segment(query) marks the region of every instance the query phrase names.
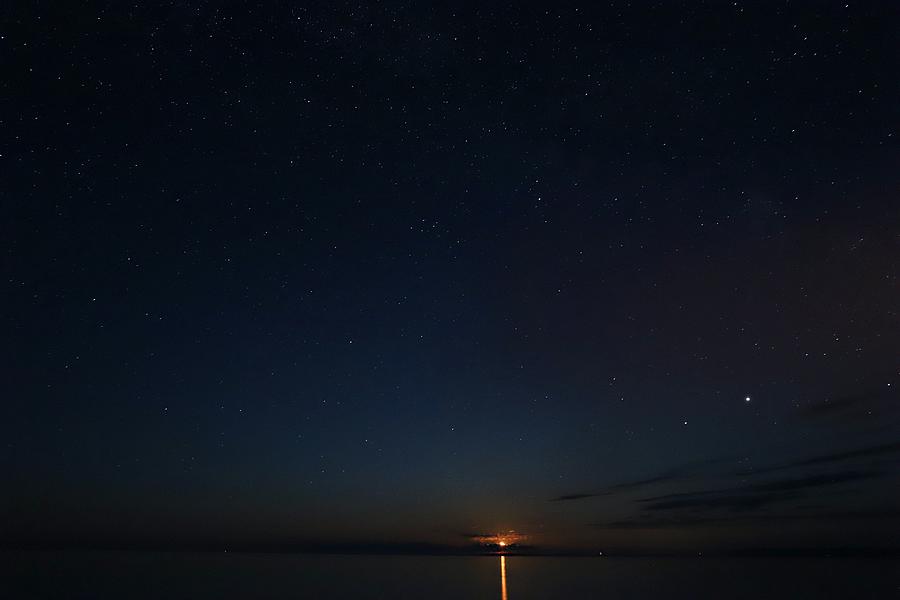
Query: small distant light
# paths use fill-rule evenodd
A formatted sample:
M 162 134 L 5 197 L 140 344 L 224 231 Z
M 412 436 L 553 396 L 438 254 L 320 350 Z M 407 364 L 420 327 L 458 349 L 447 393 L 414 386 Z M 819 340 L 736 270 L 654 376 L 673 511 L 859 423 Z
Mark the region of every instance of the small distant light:
M 746 396 L 745 398 L 745 402 L 749 403 L 751 401 L 751 397 L 750 396 Z
M 506 542 L 504 541 L 499 541 L 498 544 L 500 547 L 504 547 L 506 546 Z

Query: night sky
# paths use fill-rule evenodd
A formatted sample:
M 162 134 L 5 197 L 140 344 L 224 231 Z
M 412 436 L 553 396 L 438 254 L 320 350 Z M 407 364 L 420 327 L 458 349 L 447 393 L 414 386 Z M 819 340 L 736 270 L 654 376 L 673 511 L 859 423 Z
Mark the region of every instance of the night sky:
M 900 6 L 891 2 L 521 3 L 149 3 L 9 2 L 0 9 L 0 236 L 1 242 L 0 543 L 218 547 L 485 548 L 502 539 L 532 551 L 708 552 L 760 548 L 889 548 L 900 540 L 900 130 Z

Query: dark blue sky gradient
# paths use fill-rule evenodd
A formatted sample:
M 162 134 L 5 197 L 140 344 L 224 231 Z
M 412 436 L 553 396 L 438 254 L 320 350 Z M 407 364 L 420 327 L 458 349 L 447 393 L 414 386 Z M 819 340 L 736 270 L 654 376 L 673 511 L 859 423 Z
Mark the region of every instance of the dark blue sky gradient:
M 551 550 L 700 551 L 753 547 L 886 547 L 897 543 L 900 451 L 898 289 L 900 160 L 896 36 L 900 15 L 890 3 L 835 2 L 508 4 L 269 5 L 182 2 L 148 7 L 25 4 L 2 9 L 2 220 L 3 373 L 1 537 L 11 543 L 382 545 L 421 543 L 463 548 L 497 532 L 517 531 L 525 545 Z

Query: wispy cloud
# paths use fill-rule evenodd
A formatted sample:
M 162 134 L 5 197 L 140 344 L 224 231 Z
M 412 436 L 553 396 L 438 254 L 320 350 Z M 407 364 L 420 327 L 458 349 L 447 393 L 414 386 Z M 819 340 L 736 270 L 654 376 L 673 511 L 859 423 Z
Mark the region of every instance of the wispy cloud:
M 606 487 L 596 492 L 566 494 L 551 499 L 551 501 L 565 501 L 578 500 L 588 498 L 613 495 L 618 492 L 623 492 L 638 489 L 647 486 L 682 478 L 682 476 L 675 472 L 669 472 L 669 473 L 645 479 L 617 484 Z
M 747 486 L 746 490 L 753 491 L 786 491 L 834 485 L 852 481 L 870 479 L 881 476 L 881 473 L 869 471 L 846 471 L 837 473 L 816 475 L 807 477 L 780 480 L 766 483 Z
M 563 495 L 553 498 L 549 501 L 559 502 L 557 501 L 568 501 L 577 500 L 595 497 L 609 494 L 593 493 L 577 493 L 571 494 Z
M 873 417 L 883 409 L 891 408 L 890 404 L 885 402 L 891 395 L 887 390 L 871 390 L 865 392 L 837 397 L 832 399 L 827 399 L 802 407 L 797 413 L 800 418 L 815 419 L 834 417 L 845 419 L 849 417 L 862 418 Z
M 815 475 L 806 477 L 784 479 L 763 483 L 735 487 L 693 491 L 644 498 L 637 501 L 646 504 L 644 510 L 651 511 L 670 510 L 688 508 L 716 509 L 723 508 L 735 511 L 755 510 L 771 504 L 794 499 L 799 496 L 794 492 L 881 477 L 881 473 L 869 471 L 846 471 L 837 473 Z
M 733 473 L 740 476 L 756 475 L 796 468 L 822 465 L 862 458 L 867 458 L 900 453 L 900 442 L 892 442 L 840 452 L 820 455 L 784 464 L 756 469 L 746 469 Z
M 744 522 L 750 523 L 758 521 L 772 522 L 777 521 L 853 520 L 900 520 L 900 510 L 892 508 L 878 508 L 870 510 L 810 512 L 802 513 L 730 514 L 726 516 L 702 516 L 690 514 L 661 517 L 653 515 L 645 515 L 633 518 L 604 522 L 589 523 L 588 526 L 606 529 L 652 529 L 728 525 Z
M 705 467 L 725 462 L 725 459 L 711 459 L 692 463 L 673 469 L 652 477 L 609 485 L 601 488 L 596 491 L 571 493 L 558 496 L 549 500 L 554 502 L 578 500 L 597 497 L 609 496 L 619 493 L 629 492 L 659 484 L 690 478 L 701 474 Z
M 741 494 L 725 496 L 707 495 L 707 493 L 701 493 L 693 497 L 686 497 L 682 499 L 675 499 L 655 502 L 646 506 L 644 510 L 653 511 L 669 510 L 687 508 L 695 508 L 716 509 L 723 508 L 735 511 L 755 510 L 776 502 L 792 499 L 796 496 L 780 494 L 757 494 L 749 495 Z

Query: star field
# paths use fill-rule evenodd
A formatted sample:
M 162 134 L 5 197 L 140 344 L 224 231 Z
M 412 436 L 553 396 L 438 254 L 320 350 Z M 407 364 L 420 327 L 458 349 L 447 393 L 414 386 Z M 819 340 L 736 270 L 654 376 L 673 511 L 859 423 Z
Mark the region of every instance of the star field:
M 3 398 L 0 418 L 4 541 L 148 544 L 426 544 L 456 548 L 503 538 L 550 550 L 692 551 L 747 547 L 890 546 L 899 530 L 898 261 L 898 10 L 888 3 L 766 2 L 742 3 L 463 4 L 443 7 L 420 3 L 275 5 L 249 2 L 220 7 L 198 2 L 9 7 L 0 19 L 0 53 L 6 58 L 0 103 L 3 266 Z

